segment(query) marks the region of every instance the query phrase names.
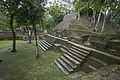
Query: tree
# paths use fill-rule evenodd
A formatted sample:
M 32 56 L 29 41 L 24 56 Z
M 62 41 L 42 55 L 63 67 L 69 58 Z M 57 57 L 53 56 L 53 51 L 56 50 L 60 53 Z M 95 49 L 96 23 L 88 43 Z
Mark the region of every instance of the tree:
M 12 52 L 16 52 L 16 37 L 14 28 L 13 24 L 15 16 L 16 16 L 19 11 L 19 5 L 20 1 L 18 0 L 2 0 L 0 3 L 0 7 L 1 13 L 2 11 L 5 15 L 6 14 L 10 15 L 10 24 L 9 22 L 11 30 L 13 35 L 13 41 Z
M 42 26 L 44 26 L 44 29 L 48 29 L 46 30 L 53 28 L 56 24 L 56 23 L 52 16 L 47 12 L 45 14 L 45 18 L 44 16 L 43 21 L 41 25 Z
M 63 14 L 65 13 L 61 11 L 62 9 L 62 7 L 61 7 L 57 5 L 58 6 L 50 6 L 48 9 L 49 13 L 53 18 L 55 22 L 55 24 L 57 24 L 63 20 L 65 14 Z
M 33 32 L 33 27 L 29 26 L 25 26 L 24 29 L 25 29 L 25 33 L 27 33 L 29 39 L 29 43 L 31 43 L 31 40 Z
M 33 26 L 34 30 L 35 39 L 36 51 L 36 58 L 38 58 L 39 57 L 38 52 L 39 52 L 38 47 L 37 39 L 37 35 L 36 30 L 37 32 L 36 28 L 36 24 L 37 24 L 41 21 L 39 20 L 43 20 L 41 19 L 44 15 L 45 10 L 44 6 L 44 2 L 43 4 L 44 0 L 32 0 L 32 3 L 31 1 L 28 7 L 26 7 L 26 9 L 28 12 L 29 13 L 25 16 L 29 16 L 27 18 L 28 21 L 29 19 L 29 23 Z M 27 13 L 27 12 L 26 11 L 26 13 Z
M 78 19 L 80 19 L 81 13 L 80 15 L 82 9 L 83 10 L 88 10 L 89 7 L 89 3 L 88 5 L 89 1 L 87 0 L 76 0 L 74 3 L 74 9 L 75 7 L 74 11 L 77 12 L 78 12 Z M 88 11 L 87 12 L 87 17 L 88 15 Z
M 0 28 L 4 29 L 8 29 L 9 27 L 9 16 L 5 15 L 1 13 L 0 14 Z
M 102 6 L 104 10 L 103 9 L 104 13 L 104 19 L 102 27 L 101 32 L 104 32 L 104 27 L 106 20 L 106 14 L 107 16 L 106 12 L 109 11 L 114 11 L 116 8 L 118 12 L 119 10 L 119 12 L 116 13 L 119 13 L 120 11 L 119 9 L 120 7 L 120 3 L 118 1 L 120 0 L 116 0 L 112 1 L 114 0 L 107 1 L 109 0 L 105 0 L 103 6 Z M 111 18 L 113 18 L 112 16 Z

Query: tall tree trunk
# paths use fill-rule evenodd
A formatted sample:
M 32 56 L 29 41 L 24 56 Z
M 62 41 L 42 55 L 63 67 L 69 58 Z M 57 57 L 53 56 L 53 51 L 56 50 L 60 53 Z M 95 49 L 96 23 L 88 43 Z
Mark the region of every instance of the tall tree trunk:
M 110 17 L 110 23 L 112 23 L 113 19 L 113 12 L 111 10 Z
M 10 26 L 13 36 L 13 42 L 12 51 L 10 52 L 16 52 L 16 37 L 13 25 L 14 15 L 12 13 L 10 16 Z
M 78 11 L 78 20 L 80 20 L 80 8 Z
M 38 54 L 39 52 L 37 40 L 37 36 L 35 23 L 33 21 L 33 25 L 34 31 L 35 39 L 36 51 L 36 58 L 40 57 L 39 56 Z
M 97 22 L 95 27 L 94 30 L 95 32 L 99 31 L 97 29 L 100 19 L 101 15 L 101 11 L 100 11 Z
M 106 11 L 105 9 L 104 18 L 104 19 L 101 31 L 102 33 L 104 30 L 104 28 L 106 20 Z
M 87 11 L 86 18 L 88 18 L 89 12 L 89 3 L 90 5 L 89 1 L 88 4 L 87 9 L 88 7 Z
M 29 36 L 29 43 L 31 43 L 31 36 Z
M 93 14 L 92 19 L 93 24 L 95 24 L 96 20 L 96 14 L 95 10 L 93 10 Z
M 32 31 L 30 30 L 28 30 L 28 33 L 29 43 L 31 43 Z

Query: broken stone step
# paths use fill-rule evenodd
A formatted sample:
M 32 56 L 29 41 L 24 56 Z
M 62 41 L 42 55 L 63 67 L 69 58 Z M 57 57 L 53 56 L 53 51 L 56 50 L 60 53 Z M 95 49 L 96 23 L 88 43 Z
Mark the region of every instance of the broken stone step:
M 60 63 L 61 64 L 68 70 L 66 71 L 72 72 L 74 70 L 60 58 L 57 59 Z
M 105 66 L 100 63 L 94 60 L 89 57 L 87 61 L 88 64 L 89 62 L 89 65 L 93 66 L 97 69 L 100 69 L 98 68 Z
M 40 43 L 40 41 L 38 44 L 41 49 L 45 51 L 46 50 Z
M 47 51 L 48 47 L 46 47 L 41 41 L 40 43 Z
M 60 63 L 56 60 L 53 62 L 59 67 L 62 72 L 66 75 L 70 74 Z
M 68 51 L 78 57 L 82 59 L 85 59 L 85 57 L 80 55 L 79 54 L 74 52 L 70 49 Z
M 85 64 L 94 71 L 97 70 L 95 67 L 87 63 Z
M 102 65 L 106 66 L 109 65 L 105 62 L 97 58 L 90 56 L 92 57 L 88 57 L 91 59 L 97 62 Z
M 81 52 L 73 48 L 71 48 L 69 49 L 75 52 L 80 54 L 81 55 L 86 57 L 88 55 L 86 54 Z
M 96 70 L 97 69 L 87 63 L 85 63 L 84 65 L 83 63 L 82 70 L 86 73 L 88 73 Z
M 60 48 L 60 50 L 64 52 L 64 53 L 68 51 L 67 50 L 63 48 Z
M 49 37 L 46 41 L 52 44 L 53 42 L 54 41 L 50 38 Z
M 41 41 L 45 46 L 50 47 L 50 46 L 43 41 Z
M 70 49 L 69 48 L 61 44 L 61 47 L 65 49 L 66 50 Z
M 79 65 L 81 62 L 78 61 L 73 58 L 67 54 L 63 54 L 64 56 L 73 62 L 77 65 Z
M 61 56 L 59 57 L 62 59 L 73 68 L 76 68 L 77 66 L 66 58 L 67 57 Z
M 51 44 L 44 40 L 42 40 L 50 46 L 53 46 Z
M 90 54 L 90 52 L 88 51 L 86 51 L 82 49 L 78 48 L 74 46 L 71 47 L 77 50 L 78 50 L 83 53 Z
M 83 60 L 76 56 L 70 53 L 71 52 L 66 52 L 67 54 L 76 60 L 80 62 L 84 61 Z

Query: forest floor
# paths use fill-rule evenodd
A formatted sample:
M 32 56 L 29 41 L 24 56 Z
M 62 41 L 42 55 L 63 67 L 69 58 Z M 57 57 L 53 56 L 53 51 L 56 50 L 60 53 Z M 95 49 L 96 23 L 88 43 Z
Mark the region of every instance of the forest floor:
M 56 53 L 52 51 L 48 51 L 44 52 L 40 49 L 39 50 L 39 56 L 40 56 L 37 60 L 35 57 L 35 47 L 34 42 L 32 43 L 26 43 L 23 41 L 17 41 L 17 52 L 15 53 L 10 52 L 12 43 L 12 41 L 0 41 L 0 60 L 2 60 L 2 62 L 0 64 L 0 80 L 73 80 L 69 77 L 71 76 L 65 76 L 59 68 L 55 65 L 53 61 L 58 57 L 59 57 L 60 54 L 58 53 Z

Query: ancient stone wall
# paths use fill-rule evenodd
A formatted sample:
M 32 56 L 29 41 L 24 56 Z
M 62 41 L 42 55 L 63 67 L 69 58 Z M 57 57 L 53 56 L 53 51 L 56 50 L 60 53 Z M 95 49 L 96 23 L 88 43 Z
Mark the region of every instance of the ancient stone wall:
M 12 33 L 10 29 L 0 29 L 0 40 L 12 40 L 13 38 L 13 37 Z M 28 33 L 27 33 L 22 29 L 16 29 L 15 31 L 16 35 L 16 39 L 19 40 L 28 40 L 29 38 L 28 37 Z M 37 34 L 39 39 L 42 35 L 44 35 L 44 31 L 40 30 L 37 30 Z M 33 32 L 31 39 L 33 40 L 34 38 L 34 34 Z
M 11 30 L 7 29 L 0 29 L 0 40 L 12 40 L 12 34 Z

